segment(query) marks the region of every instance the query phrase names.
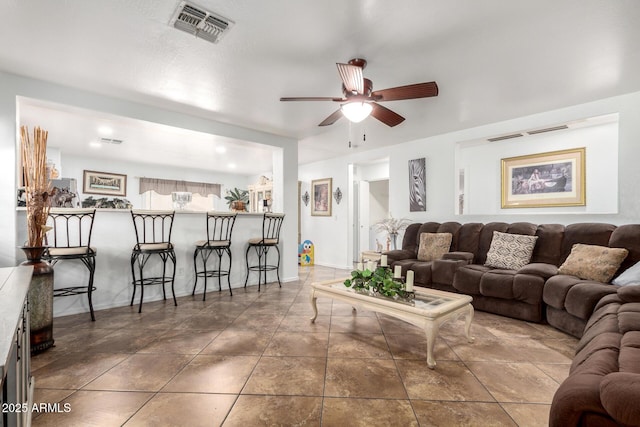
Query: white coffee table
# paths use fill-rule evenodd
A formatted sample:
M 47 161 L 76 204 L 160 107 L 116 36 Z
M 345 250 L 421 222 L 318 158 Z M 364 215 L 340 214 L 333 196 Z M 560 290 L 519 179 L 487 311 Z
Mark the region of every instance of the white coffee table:
M 385 314 L 405 321 L 421 328 L 425 331 L 427 342 L 427 364 L 432 370 L 436 365 L 433 355 L 434 345 L 441 325 L 450 320 L 465 316 L 465 334 L 468 342 L 473 342 L 474 338 L 469 334 L 474 314 L 474 310 L 471 304 L 472 298 L 469 296 L 425 288 L 414 288 L 416 298 L 411 302 L 401 302 L 387 298 L 360 293 L 343 285 L 344 279 L 312 283 L 311 296 L 311 302 L 314 312 L 310 322 L 314 322 L 318 314 L 316 302 L 317 297 L 326 297 L 345 302 L 356 308 L 369 310 Z

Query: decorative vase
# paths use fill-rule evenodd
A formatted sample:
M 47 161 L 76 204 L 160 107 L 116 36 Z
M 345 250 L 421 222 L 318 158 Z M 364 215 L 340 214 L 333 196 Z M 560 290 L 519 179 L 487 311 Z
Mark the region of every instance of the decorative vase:
M 392 249 L 395 250 L 397 249 L 396 243 L 398 235 L 398 233 L 392 233 L 394 232 L 390 233 L 389 234 L 389 235 L 391 239 L 392 245 Z
M 48 349 L 54 345 L 53 332 L 53 295 L 54 271 L 51 265 L 47 261 L 41 260 L 46 247 L 21 247 L 26 256 L 27 260 L 21 263 L 21 265 L 28 265 L 33 267 L 33 272 L 28 294 L 30 321 L 30 335 L 31 353 L 36 354 Z
M 231 202 L 231 209 L 232 211 L 241 212 L 245 211 L 245 204 L 243 201 L 237 200 Z

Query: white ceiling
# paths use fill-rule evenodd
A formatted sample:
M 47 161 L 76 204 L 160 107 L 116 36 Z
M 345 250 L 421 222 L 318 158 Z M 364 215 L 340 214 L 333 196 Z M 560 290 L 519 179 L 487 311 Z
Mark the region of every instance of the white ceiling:
M 339 107 L 331 102 L 279 103 L 281 96 L 341 96 L 340 83 L 335 63 L 361 56 L 369 61 L 364 75 L 373 80 L 374 90 L 414 83 L 436 80 L 440 88 L 439 97 L 384 103 L 408 120 L 392 129 L 369 117 L 357 131 L 366 130 L 367 142 L 356 149 L 365 150 L 640 90 L 640 2 L 636 0 L 321 0 L 199 0 L 195 3 L 236 22 L 220 43 L 213 45 L 168 26 L 179 0 L 67 0 L 59 3 L 46 0 L 0 0 L 0 69 L 155 106 L 299 139 L 299 159 L 301 163 L 348 154 L 349 125 L 344 118 L 326 129 L 316 125 Z M 163 154 L 176 139 L 169 139 L 167 148 L 160 148 L 160 139 L 149 126 L 143 138 L 156 140 L 156 151 L 165 161 L 175 156 Z

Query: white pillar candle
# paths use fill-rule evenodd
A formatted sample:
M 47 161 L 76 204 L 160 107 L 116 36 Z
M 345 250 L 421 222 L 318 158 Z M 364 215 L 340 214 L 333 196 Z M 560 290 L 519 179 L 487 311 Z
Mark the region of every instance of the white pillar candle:
M 374 271 L 375 269 L 375 262 L 373 261 L 368 261 L 367 267 L 370 271 Z
M 363 269 L 363 264 L 362 262 L 358 262 L 356 266 L 356 270 L 362 271 Z
M 409 292 L 413 292 L 414 272 L 415 271 L 409 270 L 406 275 L 406 291 Z
M 382 267 L 386 267 L 387 265 L 387 255 L 381 255 L 381 261 L 380 259 L 381 265 Z
M 401 266 L 397 265 L 394 268 L 394 278 L 401 278 L 401 270 L 402 270 Z

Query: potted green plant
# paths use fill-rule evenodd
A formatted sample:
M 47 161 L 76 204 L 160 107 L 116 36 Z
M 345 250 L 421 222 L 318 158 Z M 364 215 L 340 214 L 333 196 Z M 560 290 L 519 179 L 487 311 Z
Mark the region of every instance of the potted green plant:
M 393 278 L 393 271 L 387 267 L 378 267 L 372 271 L 368 269 L 360 270 L 355 270 L 351 272 L 351 278 L 345 280 L 344 285 L 357 291 L 392 298 L 410 299 L 410 293 L 406 291 L 405 283 L 401 279 Z
M 249 194 L 248 190 L 241 190 L 236 187 L 232 190 L 227 190 L 226 193 L 225 200 L 227 200 L 229 207 L 232 211 L 240 212 L 247 211 L 247 207 L 249 204 Z

